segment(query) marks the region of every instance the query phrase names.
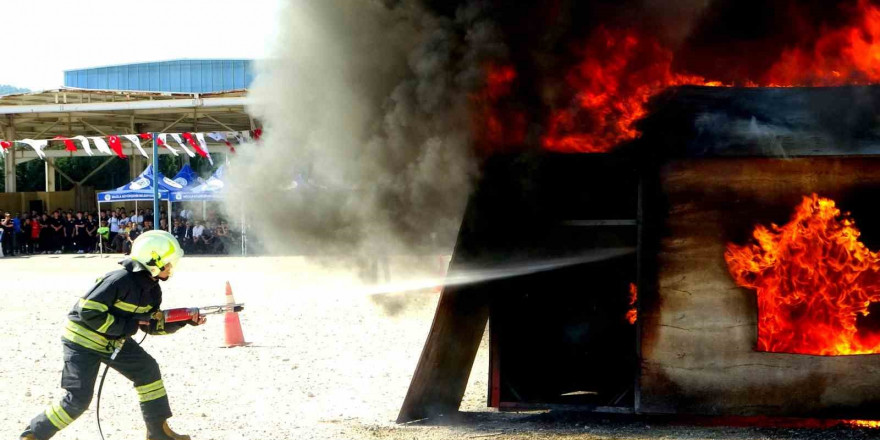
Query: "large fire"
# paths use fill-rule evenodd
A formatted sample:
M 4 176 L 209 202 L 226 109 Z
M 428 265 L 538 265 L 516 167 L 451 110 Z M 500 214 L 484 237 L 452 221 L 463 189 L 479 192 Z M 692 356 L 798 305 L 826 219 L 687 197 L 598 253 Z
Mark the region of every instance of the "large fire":
M 880 253 L 873 252 L 859 241 L 860 232 L 848 214 L 841 214 L 834 201 L 814 195 L 804 198 L 787 224 L 756 227 L 753 234 L 754 241 L 745 245 L 729 244 L 724 256 L 731 274 L 738 285 L 756 291 L 758 311 L 758 334 L 757 349 L 761 351 L 825 355 L 867 354 L 880 352 L 880 332 L 858 328 L 859 317 L 868 316 L 870 304 L 880 301 Z
M 577 93 L 570 107 L 554 111 L 551 115 L 542 142 L 544 149 L 571 152 L 602 152 L 639 135 L 633 123 L 645 115 L 645 105 L 651 96 L 670 86 L 693 84 L 715 85 L 698 76 L 672 73 L 671 68 L 673 53 L 659 44 L 655 39 L 639 35 L 631 30 L 611 30 L 603 27 L 598 29 L 582 49 L 583 61 L 568 74 L 565 82 Z
M 860 0 L 857 11 L 854 15 L 858 21 L 842 28 L 825 30 L 816 41 L 811 44 L 793 48 L 784 52 L 777 63 L 772 66 L 763 80 L 764 84 L 770 86 L 837 86 L 851 84 L 873 84 L 880 81 L 880 9 L 866 0 Z
M 687 71 L 674 71 L 675 52 L 662 44 L 648 32 L 636 29 L 598 27 L 574 51 L 580 60 L 565 76 L 565 100 L 551 106 L 548 118 L 544 123 L 541 146 L 549 150 L 567 152 L 605 152 L 640 135 L 634 123 L 646 114 L 645 105 L 652 96 L 671 86 L 688 85 L 720 86 L 725 85 L 775 87 L 798 86 L 830 86 L 880 83 L 880 9 L 866 0 L 860 0 L 848 16 L 853 18 L 847 23 L 804 33 L 804 40 L 790 46 L 781 52 L 776 62 L 754 77 L 735 78 L 728 84 Z M 479 136 L 500 142 L 506 131 L 515 139 L 523 138 L 524 121 L 518 118 L 506 123 L 495 115 L 481 111 L 489 136 Z M 499 76 L 497 69 L 487 71 L 488 89 L 497 88 Z M 502 75 L 506 87 L 515 80 L 516 72 L 511 68 Z

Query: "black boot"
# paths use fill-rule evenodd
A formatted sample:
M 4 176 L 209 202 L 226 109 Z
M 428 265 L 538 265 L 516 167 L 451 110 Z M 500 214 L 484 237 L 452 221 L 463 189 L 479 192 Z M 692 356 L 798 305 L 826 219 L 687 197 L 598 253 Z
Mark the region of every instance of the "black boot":
M 167 423 L 167 420 L 146 421 L 147 433 L 147 440 L 190 440 L 190 436 L 178 434 L 171 430 Z

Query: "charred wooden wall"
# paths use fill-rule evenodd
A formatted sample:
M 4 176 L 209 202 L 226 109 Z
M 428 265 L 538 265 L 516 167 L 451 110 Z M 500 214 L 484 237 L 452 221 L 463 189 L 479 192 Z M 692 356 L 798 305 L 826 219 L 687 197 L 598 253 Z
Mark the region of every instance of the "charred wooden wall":
M 880 247 L 880 159 L 861 157 L 816 157 L 793 159 L 744 158 L 674 160 L 662 166 L 645 221 L 654 224 L 644 245 L 641 302 L 641 352 L 640 395 L 636 410 L 645 413 L 682 413 L 716 415 L 745 415 L 876 418 L 880 409 L 880 355 L 826 357 L 756 352 L 757 308 L 754 292 L 735 286 L 722 255 L 728 242 L 745 243 L 755 224 L 785 223 L 803 196 L 814 193 L 834 199 L 842 210 L 850 212 L 863 232 L 862 241 L 874 250 Z

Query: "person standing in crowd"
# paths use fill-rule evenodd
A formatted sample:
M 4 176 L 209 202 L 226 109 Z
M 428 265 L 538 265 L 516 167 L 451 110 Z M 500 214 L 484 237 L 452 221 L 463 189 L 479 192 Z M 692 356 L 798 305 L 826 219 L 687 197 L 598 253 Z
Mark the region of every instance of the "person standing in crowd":
M 13 255 L 17 255 L 21 253 L 20 250 L 22 243 L 21 239 L 22 237 L 22 222 L 21 213 L 17 212 L 12 218 L 13 229 L 12 240 L 12 245 Z
M 98 224 L 93 214 L 89 213 L 85 222 L 86 241 L 86 245 L 84 251 L 88 253 L 94 252 L 96 248 L 97 244 L 97 234 Z
M 175 218 L 173 224 L 172 234 L 183 246 L 185 242 L 184 239 L 186 235 L 186 227 L 180 220 Z
M 184 231 L 184 242 L 181 244 L 184 248 L 185 252 L 192 253 L 194 244 L 193 237 L 193 230 L 194 228 L 192 222 L 187 221 Z
M 196 222 L 196 225 L 193 229 L 192 233 L 193 247 L 194 253 L 201 253 L 202 247 L 202 242 L 201 238 L 205 230 L 203 223 L 204 222 L 200 220 Z
M 209 223 L 207 227 L 205 227 L 200 237 L 200 244 L 203 253 L 214 253 L 216 241 L 213 232 L 213 224 Z
M 120 228 L 118 233 L 110 244 L 110 247 L 113 252 L 121 253 L 125 253 L 125 246 L 128 241 L 128 233 L 130 229 L 130 225 L 126 225 L 125 227 Z
M 121 208 L 117 216 L 119 220 L 118 219 L 119 227 L 119 232 L 121 233 L 124 228 L 129 225 L 131 221 L 130 217 L 126 215 L 125 211 Z
M 16 242 L 17 252 L 21 255 L 28 255 L 28 236 L 30 228 L 30 220 L 28 212 L 21 212 L 19 219 L 18 231 L 16 233 Z
M 30 221 L 29 242 L 30 250 L 31 254 L 39 253 L 43 251 L 42 247 L 40 247 L 41 243 L 42 223 L 40 216 L 36 215 L 32 215 Z
M 119 219 L 115 211 L 111 211 L 110 215 L 106 221 L 108 226 L 110 239 L 108 239 L 112 242 L 116 235 L 119 231 Z
M 12 245 L 14 227 L 12 220 L 12 214 L 6 211 L 3 218 L 0 222 L 0 226 L 3 230 L 2 238 L 0 238 L 0 242 L 2 242 L 2 249 L 3 255 L 9 257 L 13 256 Z
M 63 253 L 71 252 L 74 250 L 75 238 L 74 236 L 75 226 L 73 213 L 69 211 L 66 215 L 63 222 L 63 226 L 65 234 L 65 239 L 63 245 Z
M 107 249 L 109 244 L 111 243 L 110 239 L 110 235 L 109 228 L 106 221 L 102 221 L 99 228 L 97 230 L 97 239 L 96 252 L 102 252 Z
M 39 237 L 40 243 L 39 247 L 42 254 L 47 254 L 51 251 L 52 237 L 52 230 L 50 224 L 50 218 L 45 212 L 41 216 L 41 228 Z
M 215 235 L 218 242 L 216 249 L 217 252 L 223 254 L 228 254 L 231 247 L 231 235 L 228 226 L 227 222 L 225 220 L 220 223 L 215 232 Z
M 135 224 L 136 225 L 141 223 L 138 220 L 138 216 L 136 211 L 132 210 L 130 213 L 129 218 L 129 223 Z
M 56 254 L 61 254 L 62 252 L 63 244 L 66 237 L 65 234 L 64 221 L 61 217 L 61 212 L 57 210 L 53 213 L 53 217 L 51 221 L 52 237 L 52 250 Z
M 141 226 L 135 223 L 130 223 L 129 226 L 126 243 L 124 243 L 124 254 L 128 255 L 131 250 L 131 246 L 136 239 L 141 235 L 142 231 Z
M 83 213 L 80 211 L 76 213 L 76 217 L 69 220 L 73 228 L 72 233 L 73 239 L 71 243 L 71 250 L 75 249 L 77 254 L 81 254 L 85 253 L 87 239 L 86 232 L 86 222 L 83 217 Z

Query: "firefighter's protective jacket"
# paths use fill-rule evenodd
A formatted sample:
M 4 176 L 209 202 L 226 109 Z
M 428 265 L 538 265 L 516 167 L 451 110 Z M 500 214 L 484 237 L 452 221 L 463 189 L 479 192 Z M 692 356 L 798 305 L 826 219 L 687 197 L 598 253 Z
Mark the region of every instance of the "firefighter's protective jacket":
M 110 353 L 121 344 L 124 339 L 136 333 L 139 328 L 150 334 L 170 334 L 185 326 L 186 322 L 170 323 L 166 325 L 161 313 L 154 313 L 160 310 L 162 299 L 162 292 L 158 281 L 151 278 L 149 271 L 139 263 L 133 260 L 127 259 L 120 263 L 124 268 L 109 273 L 98 280 L 93 288 L 82 298 L 78 300 L 69 314 L 63 335 L 64 339 L 86 348 L 103 353 Z M 139 324 L 140 321 L 150 321 L 149 326 Z

